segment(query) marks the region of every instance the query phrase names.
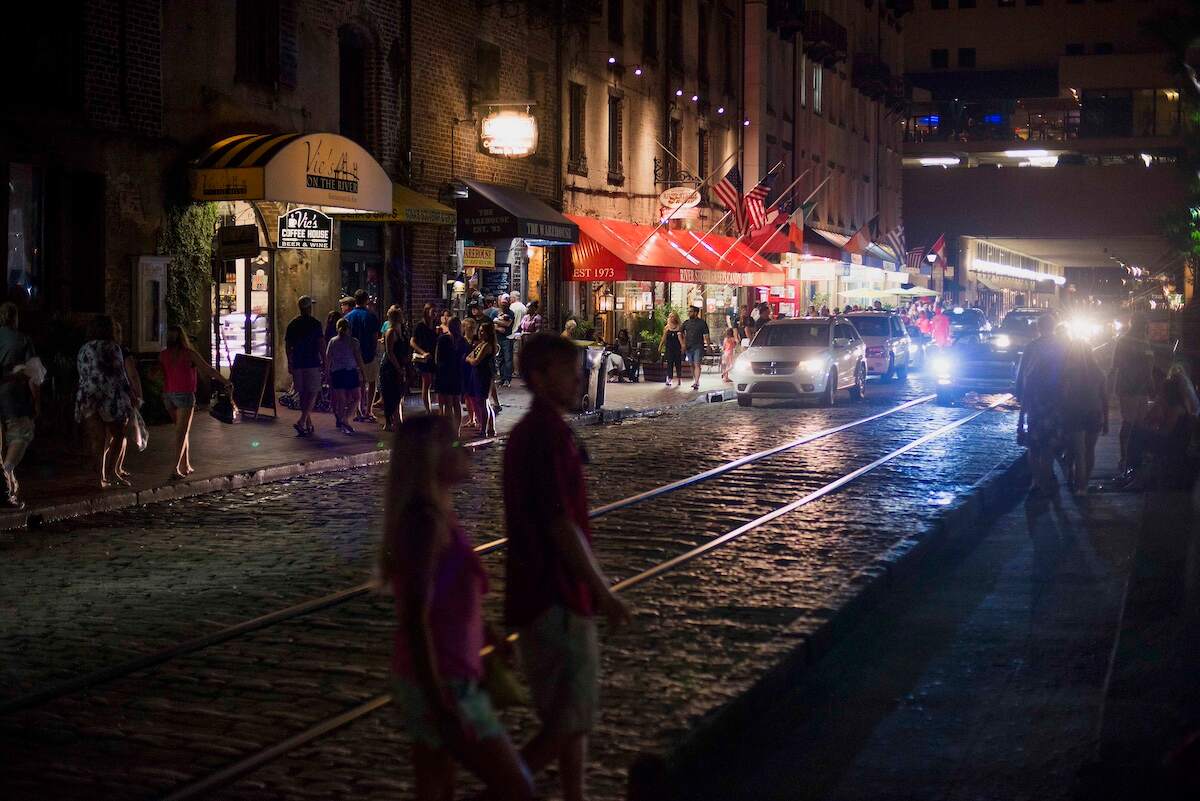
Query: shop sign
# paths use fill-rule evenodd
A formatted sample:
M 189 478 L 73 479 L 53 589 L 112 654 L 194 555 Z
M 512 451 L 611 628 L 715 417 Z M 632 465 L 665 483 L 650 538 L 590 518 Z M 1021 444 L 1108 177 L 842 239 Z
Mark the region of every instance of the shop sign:
M 572 265 L 572 281 L 595 281 L 599 282 L 619 280 L 624 280 L 626 276 L 626 268 L 618 269 L 614 267 Z
M 457 224 L 457 237 L 463 239 L 517 238 L 570 243 L 576 238 L 576 226 L 517 218 L 497 206 L 483 205 L 467 208 L 464 203 L 460 203 Z
M 486 269 L 494 269 L 496 264 L 495 259 L 496 252 L 494 247 L 470 246 L 465 246 L 462 250 L 462 267 L 468 267 Z
M 218 230 L 218 241 L 217 254 L 220 259 L 227 260 L 257 257 L 260 251 L 258 225 L 253 224 L 247 225 L 221 226 Z
M 279 230 L 277 246 L 281 248 L 332 250 L 332 237 L 333 221 L 331 217 L 314 209 L 301 207 L 290 211 L 279 218 Z
M 529 156 L 536 151 L 538 144 L 538 127 L 536 118 L 527 111 L 523 113 L 515 110 L 501 110 L 490 113 L 482 119 L 480 130 L 481 142 L 485 150 L 492 155 L 508 158 L 521 158 Z

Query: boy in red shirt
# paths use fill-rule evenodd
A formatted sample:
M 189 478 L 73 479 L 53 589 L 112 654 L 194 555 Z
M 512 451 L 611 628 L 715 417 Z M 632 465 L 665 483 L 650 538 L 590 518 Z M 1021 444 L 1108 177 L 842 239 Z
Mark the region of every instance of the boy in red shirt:
M 592 554 L 587 495 L 580 452 L 562 415 L 576 403 L 580 376 L 578 346 L 553 334 L 536 334 L 523 339 L 521 357 L 525 378 L 535 398 L 529 412 L 511 432 L 504 455 L 503 486 L 507 529 L 505 623 L 519 633 L 518 644 L 542 728 L 523 749 L 523 759 L 533 774 L 557 759 L 564 801 L 582 801 L 587 736 L 593 727 L 598 703 L 599 655 L 594 613 L 601 612 L 614 624 L 629 622 L 629 611 L 613 593 Z

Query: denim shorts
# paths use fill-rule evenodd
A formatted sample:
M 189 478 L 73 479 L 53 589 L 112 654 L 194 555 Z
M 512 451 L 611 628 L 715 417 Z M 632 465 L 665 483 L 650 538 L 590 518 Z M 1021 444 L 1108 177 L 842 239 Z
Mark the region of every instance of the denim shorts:
M 702 363 L 704 352 L 703 348 L 687 349 L 687 362 L 694 365 Z
M 163 402 L 168 410 L 172 409 L 183 410 L 195 408 L 196 402 L 196 396 L 194 392 L 163 392 L 162 395 Z
M 445 744 L 425 695 L 420 686 L 408 678 L 392 675 L 392 691 L 404 723 L 416 743 L 435 749 L 443 748 Z M 445 681 L 446 687 L 455 699 L 461 716 L 473 737 L 478 740 L 501 737 L 505 735 L 505 730 L 498 717 L 487 693 L 474 681 L 449 679 Z

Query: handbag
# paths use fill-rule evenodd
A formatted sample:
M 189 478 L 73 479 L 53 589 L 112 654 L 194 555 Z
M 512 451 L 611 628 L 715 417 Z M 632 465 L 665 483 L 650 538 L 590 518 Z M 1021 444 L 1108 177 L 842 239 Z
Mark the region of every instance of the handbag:
M 236 423 L 241 418 L 238 410 L 232 399 L 231 390 L 219 386 L 213 393 L 213 400 L 210 410 L 210 415 L 221 422 L 228 424 Z
M 530 702 L 528 689 L 521 684 L 509 666 L 497 651 L 493 650 L 484 656 L 483 661 L 484 676 L 481 683 L 495 708 L 501 710 L 513 707 L 528 706 Z
M 149 436 L 148 429 L 139 409 L 133 409 L 133 418 L 134 440 L 139 452 L 143 452 L 148 448 Z

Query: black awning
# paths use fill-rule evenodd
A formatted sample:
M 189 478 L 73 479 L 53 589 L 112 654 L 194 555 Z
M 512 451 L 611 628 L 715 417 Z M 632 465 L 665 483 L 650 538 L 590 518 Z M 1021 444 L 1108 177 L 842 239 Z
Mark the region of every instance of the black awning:
M 519 238 L 537 244 L 572 244 L 578 241 L 578 226 L 544 202 L 525 191 L 493 184 L 464 179 L 462 183 L 467 187 L 468 197 L 457 200 L 456 238 L 460 240 L 492 240 L 506 238 Z

